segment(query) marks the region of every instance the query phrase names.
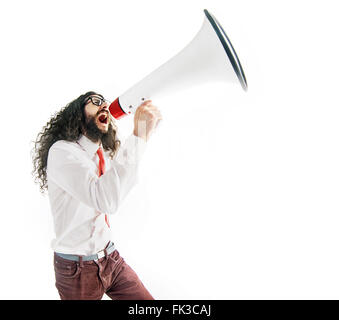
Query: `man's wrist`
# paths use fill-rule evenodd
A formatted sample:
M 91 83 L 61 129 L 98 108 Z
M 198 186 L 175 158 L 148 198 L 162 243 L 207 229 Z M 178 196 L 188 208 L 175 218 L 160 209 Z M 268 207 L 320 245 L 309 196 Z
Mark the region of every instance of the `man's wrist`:
M 135 130 L 133 131 L 133 135 L 144 140 L 146 142 L 147 142 L 147 138 L 144 136 L 140 136 L 137 134 Z

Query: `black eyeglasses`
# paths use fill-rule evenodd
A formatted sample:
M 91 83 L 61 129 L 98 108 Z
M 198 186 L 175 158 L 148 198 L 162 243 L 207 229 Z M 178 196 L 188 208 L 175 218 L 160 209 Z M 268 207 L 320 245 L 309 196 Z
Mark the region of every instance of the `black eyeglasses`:
M 89 103 L 90 100 L 94 105 L 98 106 L 102 106 L 101 105 L 106 102 L 109 104 L 110 104 L 110 101 L 107 100 L 102 97 L 94 96 L 90 96 L 90 97 L 86 99 L 85 104 L 85 105 Z

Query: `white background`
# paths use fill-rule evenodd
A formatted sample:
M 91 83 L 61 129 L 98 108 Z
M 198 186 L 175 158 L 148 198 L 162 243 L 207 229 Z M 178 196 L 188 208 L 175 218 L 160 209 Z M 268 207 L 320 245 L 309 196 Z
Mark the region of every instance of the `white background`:
M 338 23 L 336 1 L 128 1 L 31 1 L 1 1 L 0 9 L 1 57 L 0 61 L 1 115 L 1 197 L 0 252 L 1 256 L 0 299 L 57 299 L 50 243 L 54 235 L 48 197 L 41 195 L 31 176 L 32 165 L 30 151 L 37 134 L 50 117 L 74 98 L 89 90 L 96 90 L 112 100 L 182 49 L 200 29 L 206 8 L 217 17 L 234 45 L 247 77 L 249 89 L 245 94 L 240 86 L 210 85 L 191 89 L 154 103 L 162 110 L 164 121 L 151 140 L 141 166 L 141 181 L 133 190 L 117 215 L 111 219 L 113 240 L 126 260 L 136 271 L 156 299 L 338 299 L 339 278 L 338 231 L 339 220 L 338 83 Z M 132 131 L 132 116 L 118 122 L 121 132 L 126 135 Z

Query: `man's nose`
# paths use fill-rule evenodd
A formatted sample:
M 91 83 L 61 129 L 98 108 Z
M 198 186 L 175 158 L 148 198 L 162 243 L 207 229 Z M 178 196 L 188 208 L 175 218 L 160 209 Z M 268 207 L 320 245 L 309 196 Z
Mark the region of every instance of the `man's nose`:
M 109 104 L 108 106 L 108 102 L 105 101 L 102 105 L 100 110 L 108 110 Z

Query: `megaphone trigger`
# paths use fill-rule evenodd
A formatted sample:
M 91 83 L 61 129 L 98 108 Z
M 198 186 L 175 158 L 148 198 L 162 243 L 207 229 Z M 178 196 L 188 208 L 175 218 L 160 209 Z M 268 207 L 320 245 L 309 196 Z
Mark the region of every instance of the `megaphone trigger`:
M 162 119 L 159 119 L 155 127 L 156 130 L 157 128 L 157 130 L 161 127 Z

